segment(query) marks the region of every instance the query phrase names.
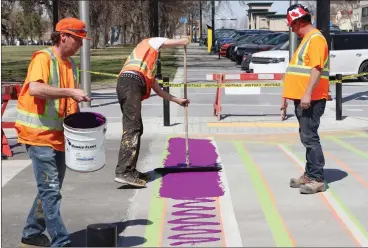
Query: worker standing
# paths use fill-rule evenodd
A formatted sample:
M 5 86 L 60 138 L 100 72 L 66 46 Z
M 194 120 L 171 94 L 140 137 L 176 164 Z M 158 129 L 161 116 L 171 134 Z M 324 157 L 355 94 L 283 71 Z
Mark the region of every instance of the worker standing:
M 283 99 L 281 106 L 281 110 L 285 111 L 287 107 L 287 99 L 294 101 L 295 113 L 299 123 L 299 129 L 300 139 L 306 150 L 306 164 L 304 174 L 299 178 L 290 180 L 290 187 L 299 188 L 301 193 L 312 194 L 325 191 L 326 187 L 324 181 L 324 171 L 325 161 L 319 137 L 318 130 L 320 123 L 320 119 L 324 113 L 328 97 L 329 81 L 329 68 L 328 45 L 325 38 L 318 29 L 314 28 L 311 23 L 311 16 L 309 10 L 300 4 L 290 6 L 287 10 L 287 18 L 288 24 L 295 33 L 302 38 L 301 42 L 290 61 L 285 74 L 283 91 L 282 95 Z
M 79 89 L 79 75 L 76 64 L 71 57 L 83 46 L 82 39 L 91 39 L 86 37 L 85 23 L 75 18 L 66 18 L 58 21 L 55 31 L 51 36 L 53 46 L 37 52 L 33 54 L 25 81 L 18 99 L 17 110 L 17 118 L 15 124 L 19 143 L 25 144 L 31 160 L 37 185 L 38 192 L 26 221 L 21 240 L 22 246 L 61 247 L 71 247 L 69 236 L 60 214 L 61 194 L 60 192 L 66 171 L 63 126 L 63 121 L 66 116 L 79 111 L 78 103 L 84 101 L 90 101 L 88 95 L 83 91 Z M 52 241 L 43 233 L 43 232 L 47 229 Z
M 163 98 L 176 103 L 182 106 L 189 104 L 189 100 L 176 97 L 162 90 L 155 79 L 158 55 L 161 48 L 168 48 L 173 47 L 186 46 L 190 41 L 186 38 L 177 40 L 159 37 L 145 39 L 138 44 L 127 59 L 121 71 L 120 71 L 116 89 L 118 98 L 123 116 L 123 131 L 115 174 L 116 174 L 115 181 L 119 183 L 128 184 L 138 187 L 144 187 L 149 176 L 140 172 L 136 169 L 137 160 L 139 155 L 141 135 L 143 134 L 143 125 L 141 113 L 142 101 L 150 97 L 151 89 L 159 96 Z

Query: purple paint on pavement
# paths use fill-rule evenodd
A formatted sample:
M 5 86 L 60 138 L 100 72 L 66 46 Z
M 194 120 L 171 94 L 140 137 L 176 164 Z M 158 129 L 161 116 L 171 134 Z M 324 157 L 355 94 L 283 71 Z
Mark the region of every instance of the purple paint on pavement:
M 177 218 L 167 223 L 177 225 L 170 229 L 179 233 L 168 237 L 168 239 L 177 240 L 169 245 L 175 246 L 219 241 L 220 237 L 216 233 L 221 233 L 221 229 L 219 229 L 220 223 L 208 220 L 218 218 L 214 213 L 215 208 L 214 199 L 209 199 L 212 197 L 219 197 L 225 194 L 220 184 L 219 172 L 188 172 L 184 173 L 176 173 L 168 174 L 163 177 L 160 192 L 161 197 L 181 200 L 178 204 L 173 205 L 173 209 L 178 209 L 171 214 Z M 188 139 L 189 149 L 189 160 L 191 166 L 215 166 L 218 158 L 215 148 L 209 140 Z M 164 163 L 165 167 L 179 166 L 186 163 L 185 154 L 185 139 L 181 138 L 170 138 L 168 150 L 169 154 Z
M 180 234 L 172 235 L 168 239 L 179 240 L 170 244 L 173 246 L 178 246 L 176 245 L 203 243 L 217 241 L 221 239 L 213 235 L 217 233 L 221 233 L 221 229 L 211 229 L 217 227 L 221 224 L 219 222 L 213 222 L 205 221 L 206 218 L 213 218 L 217 216 L 213 214 L 203 213 L 203 212 L 215 210 L 215 207 L 203 206 L 204 203 L 209 202 L 214 202 L 215 200 L 202 198 L 204 199 L 198 199 L 194 201 L 180 203 L 173 206 L 175 208 L 182 208 L 186 210 L 180 210 L 173 213 L 173 216 L 178 216 L 182 217 L 168 222 L 170 224 L 174 224 L 179 225 L 171 229 L 173 231 L 180 231 Z M 211 228 L 208 226 L 215 226 Z M 201 205 L 197 205 L 195 204 L 203 204 Z M 209 237 L 208 234 L 211 234 Z
M 189 172 L 185 173 L 169 173 L 163 177 L 160 192 L 160 196 L 162 197 L 174 199 L 190 199 L 210 197 L 217 197 L 221 196 L 225 193 L 220 185 L 221 184 L 219 174 L 218 172 Z M 190 165 L 195 166 L 213 166 L 216 164 L 218 155 L 213 145 L 210 140 L 190 139 L 188 140 Z M 165 167 L 177 166 L 186 163 L 185 154 L 185 138 L 171 138 L 169 141 L 169 145 L 168 150 L 169 154 L 164 163 Z

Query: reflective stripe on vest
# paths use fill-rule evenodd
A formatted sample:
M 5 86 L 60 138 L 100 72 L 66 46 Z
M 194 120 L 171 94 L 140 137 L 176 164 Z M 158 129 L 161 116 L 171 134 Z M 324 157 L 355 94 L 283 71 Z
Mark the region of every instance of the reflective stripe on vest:
M 295 66 L 295 64 L 291 64 L 287 67 L 286 72 L 287 74 L 291 74 L 303 76 L 310 76 L 310 72 L 312 68 L 312 67 L 304 65 L 304 58 L 309 47 L 311 39 L 314 37 L 320 36 L 324 37 L 321 33 L 318 33 L 311 35 L 305 43 L 299 50 L 297 54 L 297 62 Z M 329 71 L 328 67 L 329 63 L 329 58 L 328 55 L 324 63 L 323 70 L 321 74 L 321 78 L 329 79 Z
M 45 110 L 44 114 L 31 113 L 23 110 L 17 109 L 17 118 L 16 122 L 25 126 L 45 130 L 56 130 L 60 131 L 63 130 L 63 123 L 64 117 L 59 117 L 59 99 L 48 99 L 46 101 Z M 52 51 L 50 47 L 46 49 L 42 50 L 50 55 L 50 75 L 48 84 L 53 87 L 60 88 L 59 65 L 57 60 Z M 73 59 L 69 58 L 68 59 L 72 66 L 74 81 L 74 86 L 76 89 L 79 84 L 79 73 L 76 65 Z
M 124 68 L 129 68 L 129 66 L 136 66 L 145 71 L 149 71 L 150 70 L 148 66 L 145 61 L 141 59 L 137 59 L 137 57 L 135 53 L 135 50 L 133 50 L 133 51 L 127 59 L 126 64 L 125 62 Z M 151 77 L 154 75 L 155 75 L 157 67 L 157 63 L 155 63 L 154 67 L 152 70 L 151 75 L 147 75 Z

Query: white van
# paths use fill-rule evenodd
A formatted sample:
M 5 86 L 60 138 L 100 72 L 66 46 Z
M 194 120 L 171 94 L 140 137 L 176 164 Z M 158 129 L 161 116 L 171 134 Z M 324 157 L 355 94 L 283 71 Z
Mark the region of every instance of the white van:
M 331 34 L 330 66 L 330 76 L 333 77 L 337 74 L 347 75 L 351 75 L 368 72 L 368 32 L 342 32 L 340 33 L 335 33 Z M 287 42 L 280 47 L 267 51 L 254 53 L 249 68 L 252 73 L 285 73 L 289 60 L 289 42 Z M 368 75 L 359 77 L 359 80 L 364 81 L 368 81 Z M 300 39 L 298 39 L 298 46 L 300 42 Z

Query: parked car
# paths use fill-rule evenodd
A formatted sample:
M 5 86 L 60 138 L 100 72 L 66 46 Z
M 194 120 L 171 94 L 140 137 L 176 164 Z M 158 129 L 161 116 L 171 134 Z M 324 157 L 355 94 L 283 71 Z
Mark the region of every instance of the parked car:
M 256 44 L 256 45 L 263 44 L 282 34 L 283 33 L 266 33 L 268 34 L 260 35 L 258 39 L 252 40 L 252 42 L 243 44 L 236 47 L 235 48 L 232 54 L 232 59 L 239 65 L 241 64 L 242 58 L 244 54 L 244 53 L 248 48 L 248 47 L 253 45 Z
M 249 72 L 249 66 L 253 54 L 260 51 L 267 51 L 275 47 L 276 46 L 283 44 L 287 41 L 289 40 L 289 33 L 282 33 L 282 34 L 263 44 L 259 44 L 249 45 L 244 53 L 244 54 L 241 61 L 241 69 L 245 71 Z
M 232 52 L 231 48 L 235 47 L 237 44 L 241 44 L 246 42 L 253 38 L 253 37 L 257 35 L 253 34 L 245 34 L 247 35 L 243 35 L 236 38 L 232 41 L 224 44 L 221 46 L 220 53 L 221 56 L 229 58 L 230 54 L 230 52 Z
M 222 37 L 218 39 L 217 39 L 219 43 L 220 47 L 224 44 L 228 42 L 230 42 L 234 39 L 238 37 L 243 35 L 255 33 L 253 34 L 265 33 L 269 33 L 273 31 L 267 30 L 254 30 L 248 29 L 246 30 L 234 30 L 232 34 L 231 35 L 226 37 Z
M 336 76 L 336 74 L 349 75 L 353 75 L 365 72 L 368 72 L 368 32 L 337 32 L 331 34 L 330 67 L 330 77 Z M 258 73 L 285 73 L 289 60 L 289 45 L 287 41 L 279 50 L 272 50 L 253 54 L 251 62 L 249 66 L 251 72 Z M 368 80 L 368 76 L 362 76 L 357 79 L 367 82 Z

